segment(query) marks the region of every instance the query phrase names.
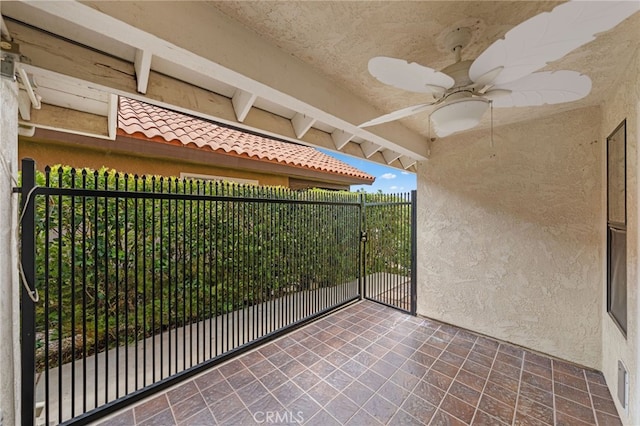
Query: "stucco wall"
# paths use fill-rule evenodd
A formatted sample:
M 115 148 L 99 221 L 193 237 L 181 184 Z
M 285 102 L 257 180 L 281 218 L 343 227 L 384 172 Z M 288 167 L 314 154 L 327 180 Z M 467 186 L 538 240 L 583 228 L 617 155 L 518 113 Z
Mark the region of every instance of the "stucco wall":
M 108 147 L 109 141 L 105 141 L 106 149 L 100 150 L 47 142 L 40 142 L 20 138 L 18 152 L 19 158 L 29 157 L 35 160 L 39 169 L 43 168 L 47 165 L 62 164 L 77 167 L 87 167 L 95 169 L 105 166 L 125 173 L 152 174 L 167 176 L 180 176 L 181 172 L 257 180 L 260 185 L 279 186 L 289 186 L 289 180 L 288 176 L 280 176 L 223 168 L 205 164 L 199 164 L 176 159 L 156 158 L 121 153 L 109 151 Z
M 622 360 L 630 374 L 630 399 L 628 412 L 623 411 L 618 403 L 618 411 L 624 423 L 630 425 L 640 425 L 640 387 L 639 380 L 640 356 L 639 341 L 640 321 L 639 313 L 640 297 L 638 289 L 638 193 L 639 189 L 637 180 L 640 130 L 640 50 L 636 50 L 635 56 L 625 73 L 626 78 L 618 84 L 617 89 L 602 107 L 601 141 L 605 139 L 626 117 L 627 143 L 627 312 L 627 337 L 626 340 L 606 311 L 606 286 L 602 285 L 603 301 L 601 311 L 603 316 L 602 333 L 602 343 L 603 353 L 602 370 L 617 404 L 617 361 Z M 606 260 L 603 256 L 602 263 L 606 266 Z M 602 150 L 604 170 L 604 146 Z M 604 215 L 604 194 L 603 190 L 603 217 Z M 606 274 L 601 280 L 606 283 Z M 606 237 L 603 232 L 602 237 L 604 241 Z M 601 229 L 605 226 L 603 221 Z
M 600 109 L 594 107 L 564 113 L 545 119 L 506 126 L 494 129 L 494 147 L 490 146 L 489 132 L 479 131 L 455 136 L 433 143 L 431 160 L 419 164 L 418 183 L 418 313 L 591 367 L 599 368 L 601 359 L 602 251 L 601 170 Z

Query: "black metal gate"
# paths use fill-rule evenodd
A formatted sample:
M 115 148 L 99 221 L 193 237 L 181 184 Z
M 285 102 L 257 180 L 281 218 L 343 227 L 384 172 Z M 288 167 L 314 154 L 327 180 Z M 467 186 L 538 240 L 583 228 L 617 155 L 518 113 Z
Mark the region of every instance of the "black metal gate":
M 416 284 L 416 191 L 404 194 L 367 194 L 364 203 L 363 225 L 365 230 L 363 288 L 363 294 L 365 298 L 402 310 L 415 316 L 417 299 Z
M 363 297 L 415 314 L 415 195 L 380 195 L 319 191 L 296 192 L 285 189 L 126 175 L 104 170 L 97 172 L 59 168 L 36 174 L 34 161 L 27 159 L 22 163 L 22 265 L 25 281 L 21 303 L 22 327 L 22 418 L 25 425 L 33 424 L 36 414 L 47 424 L 86 424 L 305 323 Z M 40 302 L 34 302 L 27 284 L 38 289 Z M 37 402 L 43 407 L 42 414 L 33 409 Z

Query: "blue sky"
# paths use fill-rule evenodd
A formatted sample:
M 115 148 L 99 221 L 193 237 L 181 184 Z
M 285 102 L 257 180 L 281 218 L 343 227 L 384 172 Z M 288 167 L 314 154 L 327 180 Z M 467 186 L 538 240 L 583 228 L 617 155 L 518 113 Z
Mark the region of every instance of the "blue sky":
M 376 193 L 380 190 L 384 193 L 403 193 L 416 189 L 416 176 L 414 173 L 401 170 L 365 160 L 321 149 L 325 154 L 332 156 L 369 174 L 376 177 L 376 179 L 373 185 L 352 185 L 350 190 L 355 191 L 363 189 L 367 192 L 372 193 Z

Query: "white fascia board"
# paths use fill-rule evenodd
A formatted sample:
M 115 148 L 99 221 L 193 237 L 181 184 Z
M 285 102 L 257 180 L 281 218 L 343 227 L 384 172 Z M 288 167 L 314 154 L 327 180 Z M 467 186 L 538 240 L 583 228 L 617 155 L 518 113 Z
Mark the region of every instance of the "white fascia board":
M 390 123 L 374 132 L 356 127 L 359 123 L 376 114 L 375 108 L 321 75 L 310 66 L 265 41 L 258 35 L 230 20 L 221 12 L 205 3 L 191 2 L 188 9 L 180 2 L 166 2 L 161 9 L 152 3 L 100 2 L 100 11 L 78 2 L 7 2 L 7 8 L 3 3 L 3 12 L 8 16 L 21 16 L 23 21 L 30 23 L 29 14 L 38 11 L 67 22 L 91 34 L 90 40 L 99 37 L 113 40 L 119 51 L 125 45 L 194 70 L 253 94 L 309 116 L 342 130 L 404 155 L 425 159 L 427 154 L 424 138 L 398 123 Z M 193 19 L 201 21 L 206 17 L 207 25 L 195 26 Z M 157 25 L 157 22 L 174 22 L 171 26 Z M 104 46 L 109 44 L 103 38 L 99 43 Z M 188 50 L 179 46 L 190 46 Z M 180 32 L 174 28 L 184 28 Z

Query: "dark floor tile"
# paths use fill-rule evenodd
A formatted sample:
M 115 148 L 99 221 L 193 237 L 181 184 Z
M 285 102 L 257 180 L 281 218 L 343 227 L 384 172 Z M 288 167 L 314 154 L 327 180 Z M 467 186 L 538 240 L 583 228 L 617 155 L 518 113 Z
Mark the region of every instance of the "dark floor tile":
M 445 392 L 437 387 L 423 380 L 418 383 L 414 389 L 413 393 L 433 405 L 438 406 L 444 397 Z
M 218 369 L 222 374 L 225 378 L 231 376 L 235 374 L 239 371 L 245 368 L 244 364 L 238 359 L 234 359 L 221 365 Z
M 351 400 L 344 395 L 339 395 L 335 398 L 325 406 L 325 409 L 342 424 L 346 423 L 355 413 L 359 410 L 360 406 L 356 404 Z
M 287 354 L 286 351 L 280 351 L 272 355 L 267 358 L 271 363 L 277 367 L 280 367 L 293 360 L 293 357 Z
M 304 353 L 307 352 L 307 348 L 300 344 L 296 343 L 297 344 L 293 345 L 286 349 L 286 353 L 291 356 L 295 358 Z
M 557 360 L 552 361 L 554 371 L 572 375 L 579 378 L 584 378 L 584 369 L 577 366 L 573 364 L 563 361 Z
M 418 350 L 418 351 L 426 354 L 435 358 L 439 357 L 443 350 L 443 348 L 439 348 L 431 345 L 427 343 L 424 343 Z
M 555 396 L 555 404 L 556 410 L 564 413 L 585 422 L 590 423 L 595 423 L 592 409 L 577 403 L 558 396 Z
M 560 411 L 556 411 L 556 419 L 555 426 L 590 426 L 595 425 L 595 423 L 589 422 L 585 422 Z
M 599 385 L 606 386 L 606 381 L 603 374 L 601 373 L 602 372 L 585 369 L 585 375 L 587 379 L 590 383 L 594 383 Z
M 622 426 L 622 424 L 617 414 L 615 415 L 611 415 L 598 411 L 596 411 L 597 422 L 599 426 Z
M 514 421 L 514 426 L 546 426 L 554 424 L 552 423 L 546 423 L 539 420 L 535 418 L 524 415 L 517 411 Z
M 553 371 L 554 381 L 565 385 L 570 386 L 583 391 L 588 391 L 585 379 L 576 377 L 565 373 Z
M 553 424 L 554 414 L 553 409 L 545 405 L 539 404 L 532 400 L 526 398 L 526 397 L 521 396 L 518 400 L 518 404 L 516 409 L 517 413 L 525 417 L 530 417 L 549 425 Z
M 428 371 L 428 367 L 412 360 L 407 360 L 399 369 L 399 370 L 412 375 L 418 378 L 422 378 L 427 371 Z
M 551 381 L 552 377 L 552 370 L 549 368 L 543 367 L 538 364 L 533 363 L 525 360 L 523 367 L 523 371 L 530 373 L 540 376 Z
M 134 415 L 133 410 L 129 409 L 118 414 L 99 423 L 98 422 L 98 426 L 130 426 L 135 424 Z
M 539 388 L 530 385 L 525 383 L 521 383 L 520 388 L 520 395 L 532 400 L 536 402 L 547 406 L 553 408 L 553 393 L 545 391 Z
M 224 422 L 225 425 L 241 425 L 245 426 L 250 425 L 256 425 L 264 423 L 268 413 L 264 413 L 264 416 L 250 413 L 248 410 L 243 408 L 239 410 L 234 415 Z M 286 419 L 289 419 L 290 414 L 285 412 L 283 415 L 287 416 Z
M 423 421 L 426 425 L 437 410 L 437 406 L 430 403 L 421 398 L 414 394 L 411 394 L 406 398 L 401 407 L 405 411 L 418 420 Z
M 509 364 L 496 360 L 492 366 L 492 371 L 495 371 L 514 380 L 519 381 L 521 375 L 522 369 L 518 367 L 515 367 Z
M 236 391 L 238 396 L 247 406 L 259 399 L 268 394 L 268 390 L 258 381 L 254 381 Z
M 488 381 L 495 383 L 504 388 L 513 392 L 518 392 L 519 386 L 519 382 L 517 379 L 513 379 L 500 373 L 496 371 L 492 371 L 488 377 Z
M 440 356 L 439 359 L 457 367 L 461 367 L 465 360 L 465 358 L 449 352 L 445 350 Z
M 137 425 L 142 426 L 172 426 L 177 424 L 170 409 L 166 409 L 142 422 L 138 422 Z
M 388 381 L 379 389 L 377 393 L 396 405 L 399 407 L 410 392 L 407 390 L 397 385 L 390 381 Z
M 323 359 L 312 365 L 309 369 L 320 377 L 325 377 L 332 373 L 332 372 L 336 370 L 335 366 Z
M 438 410 L 434 415 L 430 421 L 429 425 L 434 426 L 462 426 L 467 424 L 442 410 Z
M 445 349 L 449 352 L 459 356 L 463 358 L 467 357 L 471 349 L 472 348 L 464 346 L 454 343 L 456 342 L 453 342 Z
M 448 391 L 448 393 L 462 400 L 471 405 L 475 406 L 478 403 L 481 393 L 457 381 L 454 381 Z
M 612 415 L 617 415 L 617 410 L 613 400 L 601 398 L 592 394 L 593 406 L 596 410 Z
M 348 426 L 371 426 L 378 425 L 382 424 L 374 417 L 369 414 L 364 409 L 360 409 L 346 424 Z
M 575 388 L 558 383 L 555 383 L 554 390 L 555 394 L 562 397 L 589 407 L 591 406 L 591 399 L 588 393 L 579 390 Z
M 321 378 L 316 375 L 311 371 L 307 369 L 306 369 L 291 380 L 302 389 L 306 391 L 310 389 L 321 381 Z
M 500 385 L 490 381 L 488 381 L 485 386 L 484 393 L 485 394 L 509 406 L 515 406 L 517 398 L 517 393 L 506 389 L 501 386 Z M 549 393 L 549 397 L 551 401 L 551 406 L 553 406 L 553 396 Z
M 336 396 L 336 389 L 324 381 L 323 380 L 306 392 L 315 399 L 319 404 L 323 406 L 325 405 Z
M 490 368 L 493 364 L 493 355 L 487 356 L 479 350 L 473 349 L 467 358 L 472 361 L 485 367 Z
M 278 370 L 276 370 L 266 375 L 262 376 L 259 380 L 267 389 L 271 390 L 276 388 L 287 381 L 288 377 L 285 374 Z
M 525 352 L 523 349 L 507 344 L 500 344 L 498 351 L 502 353 L 504 353 L 516 358 L 521 359 L 523 358 Z
M 423 425 L 426 423 L 422 420 L 418 420 L 405 411 L 401 409 L 397 411 L 395 415 L 392 418 L 389 423 L 391 425 L 399 425 L 406 426 L 404 425 L 415 426 Z
M 199 392 L 198 388 L 193 381 L 190 381 L 168 391 L 166 395 L 170 404 L 174 404 L 179 402 Z
M 215 424 L 215 420 L 213 416 L 208 408 L 205 408 L 200 411 L 192 416 L 178 423 L 179 426 L 198 426 L 211 425 Z
M 476 356 L 481 356 L 485 359 L 485 363 L 487 358 L 491 364 L 497 352 L 497 348 L 493 348 L 489 347 L 476 343 L 476 344 L 472 349 L 470 353 L 469 357 Z M 490 367 L 490 363 L 489 365 L 484 364 L 488 367 Z
M 539 388 L 549 392 L 553 391 L 553 386 L 552 381 L 544 378 L 540 376 L 524 371 L 523 370 L 521 377 L 521 381 L 528 384 Z
M 309 420 L 305 419 L 305 426 L 339 426 L 341 422 L 339 422 L 325 410 L 321 410 L 312 417 L 313 418 L 307 419 Z
M 375 372 L 371 370 L 368 370 L 360 376 L 357 380 L 361 383 L 365 385 L 375 391 L 377 391 L 386 381 L 386 379 Z
M 370 399 L 364 404 L 363 409 L 369 414 L 381 423 L 386 424 L 393 416 L 397 410 L 398 406 L 388 401 L 381 396 L 377 394 Z
M 322 358 L 311 350 L 308 350 L 295 358 L 297 361 L 308 367 L 312 365 L 321 359 Z
M 475 406 L 472 406 L 450 394 L 445 397 L 440 406 L 440 409 L 443 410 L 468 424 L 470 423 L 473 417 L 475 410 Z
M 365 404 L 368 399 L 375 393 L 373 390 L 368 387 L 357 381 L 348 386 L 342 393 L 356 403 L 359 407 Z
M 456 380 L 478 391 L 482 391 L 483 388 L 486 381 L 482 378 L 466 371 L 462 370 L 457 374 Z
M 171 404 L 172 408 L 175 418 L 176 422 L 181 422 L 202 410 L 208 407 L 200 393 L 191 396 L 176 404 Z
M 498 418 L 501 421 L 505 423 L 511 424 L 512 422 L 514 411 L 514 407 L 505 404 L 487 395 L 482 395 L 478 408 L 491 416 Z
M 488 348 L 497 350 L 499 348 L 499 344 L 496 340 L 486 337 L 482 336 L 478 336 L 478 337 L 475 344 L 480 345 Z
M 313 417 L 316 413 L 322 409 L 312 397 L 307 394 L 302 394 L 299 398 L 295 400 L 286 407 L 289 412 L 297 414 L 298 417 L 308 419 Z
M 517 368 L 520 368 L 522 365 L 522 358 L 518 358 L 514 357 L 509 354 L 502 352 L 499 351 L 497 355 L 496 356 L 495 361 L 499 361 Z
M 372 365 L 371 369 L 380 375 L 385 378 L 389 378 L 396 372 L 398 368 L 381 359 Z
M 232 376 L 227 378 L 228 382 L 235 391 L 243 387 L 252 382 L 257 381 L 256 377 L 248 370 L 248 369 L 244 368 Z
M 167 399 L 166 394 L 162 394 L 157 396 L 134 407 L 135 416 L 136 422 L 140 422 L 149 418 L 170 407 Z
M 550 369 L 552 364 L 552 360 L 549 358 L 532 352 L 526 351 L 524 357 L 525 361 L 533 363 L 543 367 L 546 368 Z
M 283 384 L 274 390 L 272 390 L 272 393 L 285 407 L 302 395 L 303 391 L 294 383 L 290 381 L 288 381 Z
M 295 360 L 293 360 L 280 367 L 280 369 L 286 376 L 290 378 L 294 377 L 306 369 L 304 365 L 299 362 Z
M 438 359 L 431 367 L 432 372 L 434 370 L 453 378 L 458 374 L 459 368 Z
M 241 400 L 234 394 L 232 394 L 223 399 L 216 402 L 209 407 L 214 417 L 218 423 L 222 423 L 226 420 L 235 415 L 240 411 L 244 409 L 245 407 Z
M 500 426 L 508 424 L 503 422 L 499 418 L 493 417 L 486 413 L 480 410 L 477 410 L 471 424 L 475 426 Z
M 246 367 L 250 367 L 250 366 L 258 363 L 265 360 L 266 358 L 258 351 L 252 351 L 241 356 L 240 360 Z
M 462 369 L 472 373 L 478 376 L 483 378 L 487 378 L 490 372 L 490 368 L 477 363 L 471 360 L 466 360 L 464 364 L 462 365 Z
M 453 380 L 451 377 L 447 376 L 436 371 L 431 370 L 424 375 L 423 380 L 443 390 L 443 391 L 447 391 L 450 385 Z
M 228 383 L 224 380 L 220 382 L 203 390 L 200 392 L 204 399 L 207 404 L 211 405 L 235 392 Z
M 258 399 L 247 407 L 251 413 L 266 412 L 280 412 L 285 410 L 284 406 L 271 394 L 268 394 Z
M 278 371 L 276 367 L 267 360 L 265 360 L 252 365 L 247 369 L 253 373 L 255 377 L 260 378 L 268 374 L 271 374 Z
M 366 371 L 367 371 L 368 367 L 364 365 L 353 359 L 351 359 L 341 366 L 341 371 L 345 372 L 351 376 L 351 377 L 356 378 Z
M 222 381 L 224 378 L 217 368 L 197 377 L 193 380 L 199 389 L 202 390 L 207 388 Z
M 343 390 L 353 382 L 355 381 L 355 379 L 341 370 L 338 369 L 325 378 L 325 381 L 331 385 L 338 390 L 341 391 Z
M 589 390 L 591 394 L 597 396 L 601 398 L 610 400 L 612 399 L 611 394 L 608 388 L 608 387 L 595 384 L 596 383 L 589 382 Z
M 406 360 L 406 357 L 400 355 L 392 351 L 390 351 L 390 352 L 383 356 L 381 360 L 386 362 L 396 368 L 400 367 Z

